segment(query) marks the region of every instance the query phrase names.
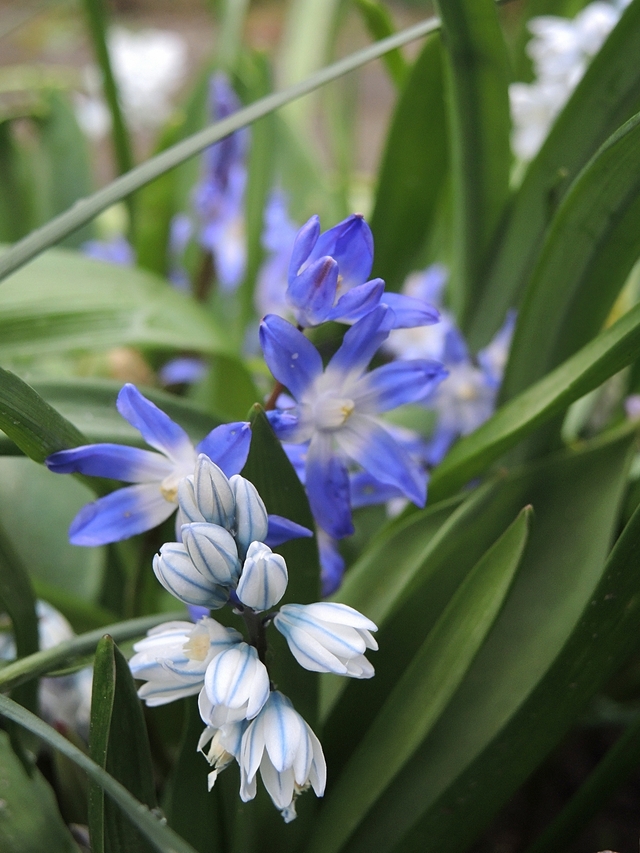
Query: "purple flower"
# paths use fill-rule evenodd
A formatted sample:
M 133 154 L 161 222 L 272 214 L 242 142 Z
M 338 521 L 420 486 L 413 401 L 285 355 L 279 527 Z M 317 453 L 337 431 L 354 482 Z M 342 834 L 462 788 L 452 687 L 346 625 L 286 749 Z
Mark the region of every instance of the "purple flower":
M 368 281 L 373 262 L 373 237 L 369 227 L 361 214 L 353 214 L 324 233 L 320 233 L 319 217 L 313 215 L 299 231 L 291 253 L 286 297 L 300 325 L 307 327 L 331 320 L 352 324 L 383 304 L 393 309 L 393 329 L 437 323 L 439 316 L 437 311 L 421 299 L 393 293 L 384 293 L 384 280 L 377 278 Z
M 396 486 L 407 498 L 422 506 L 426 497 L 426 475 L 413 462 L 407 452 L 375 416 L 380 413 L 425 397 L 446 375 L 440 363 L 427 360 L 390 363 L 367 373 L 369 361 L 388 335 L 395 322 L 394 312 L 385 306 L 378 306 L 348 330 L 340 347 L 324 370 L 319 352 L 299 330 L 275 315 L 268 315 L 261 324 L 261 341 L 266 361 L 276 379 L 286 386 L 296 402 L 294 409 L 269 413 L 270 421 L 280 439 L 296 444 L 309 442 L 305 465 L 305 481 L 312 511 L 319 525 L 335 539 L 352 534 L 348 462 L 355 463 L 381 482 Z
M 48 468 L 57 473 L 75 473 L 121 480 L 135 484 L 118 490 L 83 507 L 72 522 L 69 533 L 71 544 L 93 546 L 119 541 L 153 528 L 168 518 L 177 509 L 177 494 L 180 481 L 194 472 L 197 456 L 200 452 L 212 459 L 229 476 L 238 473 L 244 465 L 248 454 L 251 436 L 250 425 L 242 421 L 220 426 L 211 431 L 195 448 L 184 430 L 130 384 L 126 384 L 119 393 L 116 404 L 119 412 L 157 452 L 123 445 L 105 443 L 82 446 L 52 454 L 45 461 Z
M 83 254 L 95 260 L 118 265 L 127 266 L 132 266 L 135 262 L 135 253 L 133 248 L 123 235 L 117 235 L 108 240 L 91 240 L 84 243 L 81 248 Z

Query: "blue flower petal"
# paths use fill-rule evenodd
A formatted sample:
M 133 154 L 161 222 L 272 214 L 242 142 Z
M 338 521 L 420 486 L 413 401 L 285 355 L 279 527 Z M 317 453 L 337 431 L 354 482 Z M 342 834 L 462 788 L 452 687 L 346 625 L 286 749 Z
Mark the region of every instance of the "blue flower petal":
M 424 359 L 417 359 L 406 361 L 396 361 L 382 366 L 364 375 L 357 383 L 354 395 L 357 411 L 363 414 L 372 414 L 389 410 L 425 398 L 448 374 L 441 363 Z
M 369 277 L 373 262 L 373 237 L 369 226 L 360 214 L 353 214 L 332 228 L 320 235 L 309 257 L 310 262 L 326 255 L 333 257 L 339 265 L 343 289 L 348 289 L 366 282 Z
M 59 474 L 75 473 L 133 482 L 159 482 L 172 472 L 173 467 L 166 457 L 154 452 L 123 445 L 104 443 L 83 446 L 50 454 L 44 462 L 50 470 Z
M 304 325 L 316 325 L 326 320 L 335 300 L 338 283 L 338 264 L 331 257 L 324 257 L 306 267 L 290 284 L 286 293 L 287 302 L 297 311 L 300 321 Z
M 448 427 L 442 427 L 438 426 L 427 445 L 425 453 L 425 460 L 429 465 L 434 466 L 438 465 L 443 459 L 451 446 L 459 435 L 459 431 L 454 430 Z
M 313 215 L 299 230 L 295 239 L 291 254 L 291 258 L 289 266 L 289 284 L 293 283 L 294 278 L 299 274 L 300 269 L 307 260 L 320 234 L 320 223 L 318 215 Z
M 354 529 L 351 517 L 349 482 L 346 466 L 337 454 L 332 451 L 330 436 L 322 433 L 316 433 L 310 443 L 307 455 L 306 472 L 306 487 L 312 512 L 317 522 L 328 534 L 337 539 L 354 534 Z
M 121 390 L 118 396 L 116 405 L 119 412 L 132 426 L 138 430 L 149 445 L 165 453 L 172 458 L 182 455 L 186 451 L 193 448 L 185 431 L 154 404 L 142 395 L 134 385 L 127 383 Z
M 299 429 L 299 417 L 291 411 L 274 409 L 266 412 L 267 418 L 277 437 L 282 441 L 286 442 L 295 438 Z
M 169 517 L 176 509 L 175 504 L 169 502 L 163 497 L 157 484 L 140 484 L 120 489 L 83 507 L 72 522 L 69 531 L 70 542 L 75 545 L 96 546 L 123 540 L 157 526 Z
M 321 529 L 318 533 L 318 542 L 321 572 L 321 587 L 322 597 L 328 597 L 338 589 L 341 584 L 345 569 L 345 561 L 338 549 L 336 540 L 327 535 Z
M 440 315 L 437 309 L 425 301 L 396 293 L 386 292 L 380 301 L 392 309 L 395 315 L 394 328 L 411 328 L 439 323 Z
M 275 378 L 288 388 L 292 395 L 299 400 L 309 386 L 323 371 L 322 359 L 314 345 L 295 327 L 276 315 L 267 315 L 260 324 L 260 338 L 265 360 Z
M 360 372 L 364 370 L 379 347 L 385 341 L 393 327 L 394 319 L 393 311 L 387 307 L 380 305 L 357 322 L 346 332 L 342 344 L 330 361 L 327 369 L 337 369 L 340 373 Z
M 348 323 L 354 323 L 372 311 L 380 302 L 384 292 L 384 281 L 380 279 L 375 279 L 360 285 L 356 286 L 340 297 L 335 306 L 327 315 L 327 319 Z
M 404 497 L 404 493 L 395 485 L 380 482 L 367 471 L 359 471 L 350 475 L 350 482 L 351 504 L 353 509 L 385 503 L 390 500 L 399 497 Z
M 469 359 L 469 353 L 466 343 L 462 334 L 453 324 L 448 330 L 445 339 L 444 348 L 442 357 L 446 364 L 458 364 Z
M 271 549 L 292 539 L 305 538 L 309 538 L 313 536 L 313 532 L 305 527 L 281 516 L 273 514 L 268 514 L 268 528 L 266 537 L 264 541 Z
M 424 506 L 426 499 L 426 475 L 392 436 L 379 424 L 373 419 L 365 415 L 354 414 L 336 436 L 339 445 L 345 454 L 349 456 L 377 479 L 382 482 L 397 486 L 403 494 L 419 506 Z
M 189 384 L 193 384 L 203 379 L 207 371 L 207 366 L 205 361 L 201 359 L 192 357 L 182 357 L 173 359 L 163 365 L 158 374 L 161 381 L 164 385 Z
M 227 477 L 240 473 L 245 464 L 249 451 L 251 439 L 251 428 L 249 422 L 235 422 L 224 424 L 212 430 L 197 446 L 197 453 L 203 453 L 216 463 Z

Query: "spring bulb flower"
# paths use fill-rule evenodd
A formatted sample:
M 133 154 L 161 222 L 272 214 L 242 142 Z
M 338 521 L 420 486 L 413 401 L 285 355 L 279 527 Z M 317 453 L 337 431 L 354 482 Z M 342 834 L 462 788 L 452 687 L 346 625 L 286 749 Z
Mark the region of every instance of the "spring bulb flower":
M 294 444 L 309 442 L 305 466 L 306 487 L 312 511 L 318 524 L 334 538 L 341 538 L 353 532 L 349 494 L 348 462 L 358 465 L 381 482 L 397 486 L 406 497 L 422 507 L 426 498 L 426 475 L 415 466 L 407 453 L 375 415 L 424 397 L 441 382 L 446 374 L 441 364 L 426 359 L 390 363 L 367 373 L 368 362 L 387 337 L 394 323 L 394 312 L 385 306 L 378 306 L 348 330 L 341 345 L 324 370 L 320 353 L 303 334 L 290 324 L 275 315 L 268 315 L 261 324 L 261 342 L 266 361 L 274 377 L 285 385 L 297 403 L 293 409 L 268 412 L 271 424 L 280 439 Z
M 243 641 L 219 654 L 207 668 L 204 681 L 204 688 L 199 697 L 199 706 L 201 717 L 207 724 L 218 728 L 227 724 L 246 719 L 253 719 L 259 712 L 269 697 L 270 685 L 267 669 L 258 656 L 257 649 Z
M 118 490 L 83 507 L 70 525 L 69 537 L 72 544 L 94 546 L 120 541 L 158 526 L 176 510 L 179 481 L 193 473 L 198 453 L 204 454 L 211 458 L 230 476 L 237 473 L 243 468 L 248 454 L 251 436 L 250 424 L 242 422 L 226 424 L 215 428 L 195 448 L 184 430 L 131 384 L 126 384 L 119 393 L 116 404 L 119 412 L 142 436 L 155 451 L 108 443 L 87 445 L 51 454 L 45 461 L 48 468 L 57 473 L 77 473 L 120 480 L 135 484 Z
M 256 612 L 262 612 L 275 606 L 281 599 L 285 593 L 288 582 L 288 573 L 284 558 L 280 555 L 273 553 L 270 548 L 261 542 L 255 541 L 250 544 L 236 591 L 237 597 L 242 604 L 249 607 Z

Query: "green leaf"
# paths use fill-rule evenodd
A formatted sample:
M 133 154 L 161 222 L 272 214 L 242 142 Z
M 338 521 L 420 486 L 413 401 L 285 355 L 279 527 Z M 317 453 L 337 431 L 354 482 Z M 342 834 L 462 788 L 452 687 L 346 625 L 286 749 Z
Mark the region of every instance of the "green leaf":
M 522 184 L 512 199 L 490 263 L 484 276 L 481 299 L 467 329 L 470 344 L 475 351 L 485 345 L 503 322 L 508 308 L 517 304 L 555 209 L 580 171 L 599 148 L 619 127 L 640 109 L 640 67 L 636 59 L 640 51 L 640 2 L 635 0 L 626 9 L 618 24 L 590 65 L 565 108 L 556 120 L 542 148 L 528 169 Z
M 79 548 L 68 543 L 68 526 L 80 508 L 95 499 L 95 494 L 75 477 L 59 476 L 25 458 L 0 458 L 0 514 L 7 538 L 16 554 L 27 568 L 33 581 L 41 581 L 64 594 L 69 594 L 87 603 L 96 600 L 100 590 L 105 561 L 105 548 Z
M 13 442 L 28 456 L 38 462 L 43 462 L 46 457 L 53 452 L 86 443 L 83 434 L 39 396 L 37 392 L 13 373 L 0 368 L 0 427 Z
M 17 658 L 22 658 L 37 652 L 39 647 L 38 620 L 35 609 L 35 599 L 26 568 L 15 551 L 4 529 L 0 525 L 0 605 L 9 616 L 12 624 L 12 631 L 15 641 Z M 24 685 L 15 691 L 14 699 L 34 711 L 37 709 L 37 682 L 29 685 Z
M 368 816 L 347 850 L 351 853 L 374 849 L 379 853 L 400 848 L 408 853 L 424 849 L 425 841 L 450 853 L 466 850 L 479 831 L 491 818 L 499 801 L 513 792 L 512 780 L 522 772 L 521 755 L 534 732 L 546 732 L 549 720 L 526 710 L 530 697 L 551 670 L 556 671 L 566 643 L 592 601 L 603 571 L 624 493 L 630 446 L 628 438 L 595 442 L 582 452 L 560 454 L 528 468 L 505 484 L 533 507 L 535 512 L 528 546 L 514 583 L 501 612 L 464 679 L 436 726 Z M 562 688 L 556 684 L 547 701 L 564 704 L 573 680 L 564 668 Z M 516 717 L 520 718 L 522 739 L 517 746 L 502 741 L 502 734 Z M 582 666 L 589 659 L 580 651 Z
M 177 760 L 169 781 L 169 793 L 164 809 L 169 825 L 196 849 L 200 853 L 214 853 L 222 847 L 222 811 L 220 780 L 216 784 L 212 791 L 208 790 L 207 775 L 211 769 L 204 756 L 195 749 L 203 729 L 203 723 L 198 710 L 197 697 L 189 697 L 185 703 L 185 726 Z M 238 797 L 235 790 L 234 797 Z
M 453 191 L 453 232 L 452 303 L 461 324 L 466 326 L 475 309 L 479 290 L 479 278 L 508 196 L 510 161 L 510 116 L 508 92 L 509 70 L 507 50 L 501 30 L 494 0 L 446 0 L 438 4 L 442 22 L 451 140 Z
M 146 727 L 142 711 L 128 663 L 109 636 L 104 636 L 98 644 L 94 662 L 89 752 L 92 759 L 150 809 L 156 806 L 152 764 Z M 103 788 L 95 782 L 89 788 L 89 826 L 93 853 L 146 853 L 150 848 L 148 843 L 122 814 L 115 804 L 105 801 Z
M 460 683 L 481 646 L 503 603 L 523 554 L 528 532 L 530 509 L 525 509 L 467 576 L 399 679 L 384 705 L 362 739 L 323 805 L 308 853 L 333 853 L 340 850 L 378 798 L 426 737 Z
M 163 622 L 186 618 L 186 610 L 156 614 L 123 621 L 91 631 L 59 644 L 53 648 L 35 653 L 25 658 L 0 668 L 0 687 L 5 691 L 52 671 L 61 669 L 72 663 L 78 658 L 88 654 L 93 654 L 98 643 L 105 634 L 109 634 L 117 643 L 143 636 L 147 631 Z
M 124 786 L 112 777 L 84 753 L 68 741 L 54 729 L 7 697 L 0 695 L 0 714 L 12 720 L 33 733 L 50 746 L 67 756 L 86 772 L 91 780 L 99 784 L 159 853 L 196 853 L 192 847 L 169 828 L 142 803 L 135 799 Z
M 433 499 L 441 499 L 486 470 L 489 465 L 525 436 L 531 434 L 535 429 L 636 359 L 640 352 L 640 306 L 636 306 L 574 355 L 534 385 L 501 407 L 493 416 L 474 432 L 457 443 L 434 472 L 430 481 L 430 494 Z
M 302 81 L 280 92 L 273 93 L 227 118 L 193 135 L 147 161 L 74 206 L 19 242 L 0 259 L 0 281 L 46 249 L 94 218 L 99 213 L 171 169 L 233 132 L 273 112 L 280 107 L 301 97 L 386 53 L 438 29 L 438 19 L 430 18 L 352 54 L 324 68 Z
M 24 151 L 14 137 L 12 121 L 0 121 L 0 242 L 13 242 L 28 233 L 33 225 L 33 176 L 25 166 L 26 155 Z
M 11 748 L 6 732 L 0 731 L 0 799 L 2 803 L 2 815 L 0 821 L 0 849 L 9 853 L 60 853 L 77 853 L 78 849 L 60 816 L 53 791 L 38 770 L 34 770 L 33 774 L 29 776 Z
M 304 488 L 271 427 L 261 406 L 256 404 L 251 412 L 252 438 L 250 452 L 242 474 L 255 485 L 269 513 L 280 515 L 315 531 L 315 527 Z M 273 629 L 269 636 L 269 644 L 273 654 L 270 670 L 272 679 L 285 694 L 291 698 L 296 708 L 313 728 L 317 712 L 317 675 L 294 665 L 283 637 Z M 283 602 L 310 603 L 319 600 L 320 570 L 316 538 L 297 538 L 275 549 L 284 556 L 287 564 L 289 581 Z
M 392 35 L 395 31 L 392 17 L 388 9 L 376 0 L 353 0 L 356 6 L 362 15 L 367 28 L 374 39 L 378 40 Z M 397 88 L 401 88 L 406 80 L 409 73 L 409 66 L 399 48 L 384 55 L 383 60 L 391 79 Z
M 439 36 L 434 36 L 429 39 L 412 67 L 397 104 L 389 130 L 381 165 L 374 209 L 370 220 L 375 246 L 373 275 L 383 277 L 388 288 L 398 291 L 407 273 L 411 271 L 432 224 L 448 169 L 448 140 L 443 89 L 442 49 Z
M 638 221 L 640 214 L 640 113 L 628 122 L 608 140 L 576 179 L 564 198 L 547 231 L 545 241 L 531 275 L 518 316 L 518 321 L 501 390 L 502 400 L 510 399 L 573 354 L 601 329 L 617 296 L 640 252 Z
M 97 349 L 130 344 L 165 349 L 180 349 L 210 353 L 230 351 L 226 337 L 206 310 L 149 272 L 96 261 L 78 253 L 61 250 L 52 250 L 11 277 L 0 293 L 0 357 L 81 349 Z
M 241 359 L 224 356 L 214 356 L 211 360 L 211 365 L 204 379 L 191 389 L 189 398 L 224 421 L 245 420 L 247 412 L 255 402 L 261 398 L 250 373 Z

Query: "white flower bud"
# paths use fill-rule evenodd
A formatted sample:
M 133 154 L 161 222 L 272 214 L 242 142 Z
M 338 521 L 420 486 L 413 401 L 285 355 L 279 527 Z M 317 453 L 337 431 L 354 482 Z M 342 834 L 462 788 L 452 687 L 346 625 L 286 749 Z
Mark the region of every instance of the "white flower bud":
M 160 553 L 155 555 L 153 561 L 153 570 L 161 584 L 172 594 L 185 603 L 204 606 L 213 609 L 217 609 L 223 606 L 228 601 L 228 590 L 217 584 L 211 579 L 202 575 L 198 570 L 191 559 L 184 545 L 180 543 L 166 543 L 160 548 Z
M 231 534 L 222 527 L 204 522 L 184 525 L 182 529 L 182 539 L 188 553 L 195 566 L 204 577 L 214 583 L 223 586 L 235 586 L 241 569 L 235 541 Z
M 229 481 L 221 469 L 204 454 L 199 454 L 197 461 L 193 481 L 192 491 L 186 483 L 178 492 L 178 499 L 184 515 L 192 521 L 205 521 L 219 525 L 229 530 L 233 524 L 235 506 L 233 493 Z M 195 517 L 193 503 L 202 517 Z
M 265 541 L 268 528 L 268 518 L 266 508 L 255 486 L 249 481 L 239 475 L 235 475 L 230 478 L 229 482 L 235 496 L 235 533 L 240 555 L 243 556 L 252 541 Z
M 255 717 L 268 699 L 270 686 L 268 673 L 265 666 L 260 660 L 254 647 L 242 642 L 223 652 L 215 658 L 206 671 L 203 690 L 200 695 L 199 706 L 202 719 L 206 724 L 218 727 L 241 720 Z
M 237 596 L 242 603 L 256 611 L 264 611 L 274 606 L 280 601 L 286 590 L 288 579 L 287 567 L 284 558 L 280 555 L 273 553 L 269 547 L 261 542 L 254 541 L 249 546 L 237 589 Z

